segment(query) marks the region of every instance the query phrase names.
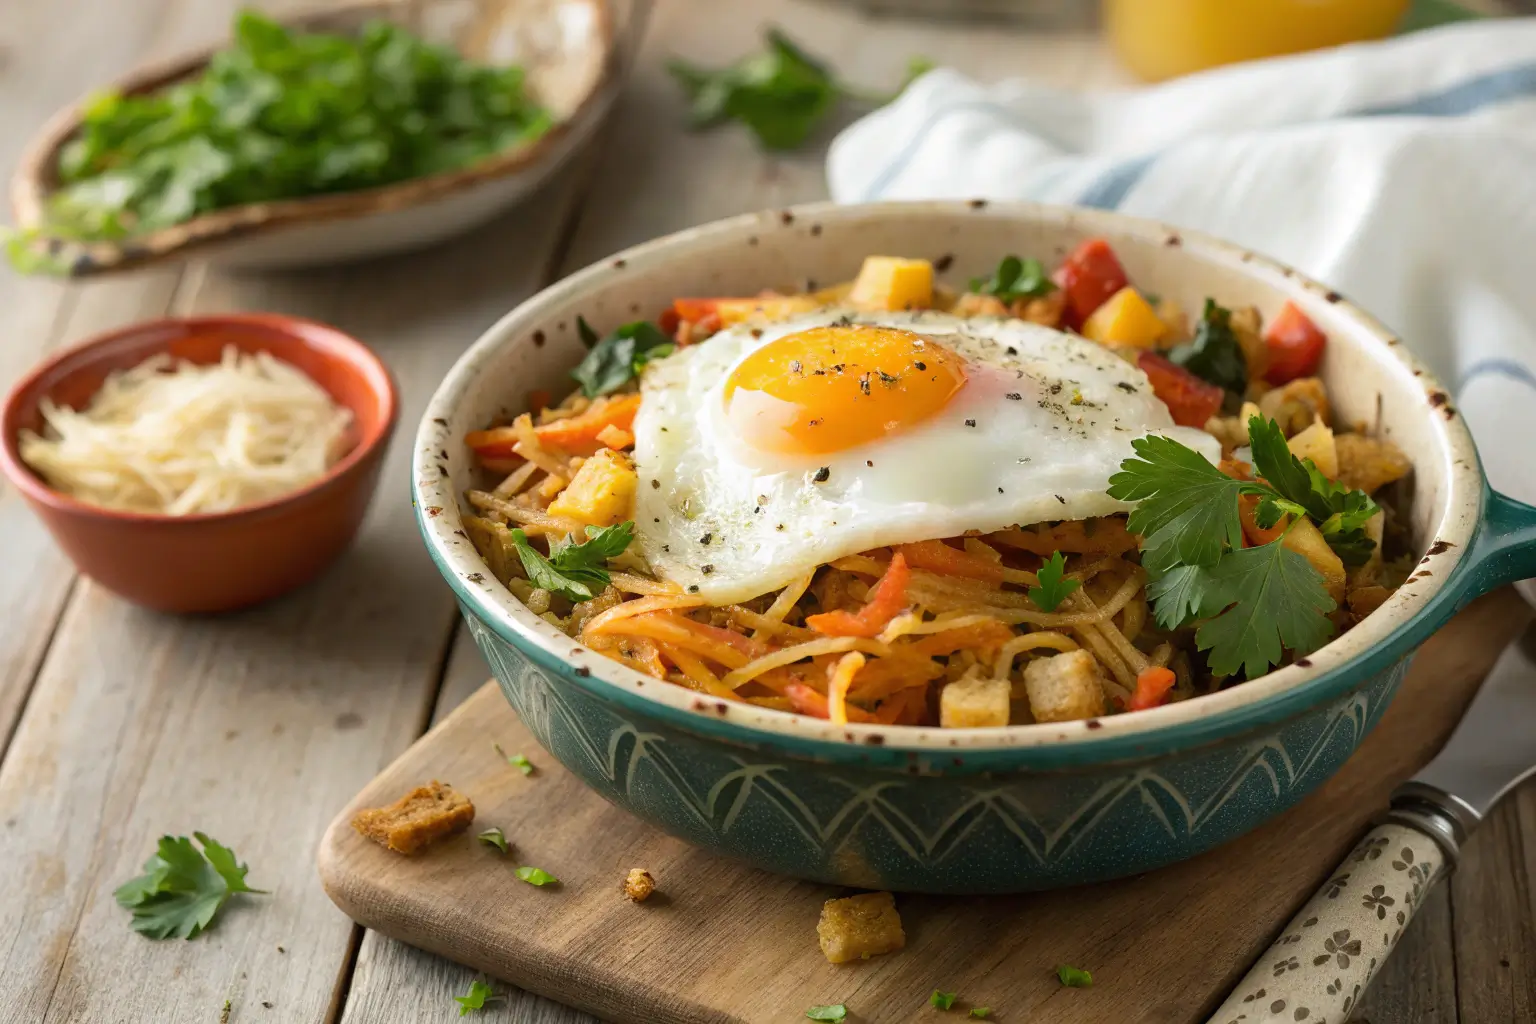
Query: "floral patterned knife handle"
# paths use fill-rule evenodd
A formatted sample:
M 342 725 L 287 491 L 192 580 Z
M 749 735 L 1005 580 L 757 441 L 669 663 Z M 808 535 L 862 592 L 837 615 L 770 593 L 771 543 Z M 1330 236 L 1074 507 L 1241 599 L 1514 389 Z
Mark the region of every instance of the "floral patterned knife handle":
M 1440 823 L 1428 823 L 1396 810 L 1390 819 L 1369 832 L 1210 1018 L 1209 1024 L 1343 1024 L 1384 960 L 1394 948 L 1431 885 L 1448 865 L 1447 849 L 1455 850 L 1455 838 L 1446 834 Z M 1439 834 L 1438 841 L 1425 832 L 1426 825 Z

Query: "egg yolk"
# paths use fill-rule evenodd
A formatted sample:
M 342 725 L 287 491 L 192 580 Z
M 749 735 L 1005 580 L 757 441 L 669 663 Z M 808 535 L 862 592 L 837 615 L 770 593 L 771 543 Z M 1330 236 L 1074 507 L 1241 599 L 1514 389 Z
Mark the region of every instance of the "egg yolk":
M 954 351 L 924 336 L 902 329 L 868 325 L 815 327 L 779 338 L 755 350 L 738 364 L 727 379 L 724 391 L 727 419 L 740 438 L 762 451 L 791 455 L 827 453 L 852 448 L 921 423 L 943 409 L 966 381 L 964 362 Z

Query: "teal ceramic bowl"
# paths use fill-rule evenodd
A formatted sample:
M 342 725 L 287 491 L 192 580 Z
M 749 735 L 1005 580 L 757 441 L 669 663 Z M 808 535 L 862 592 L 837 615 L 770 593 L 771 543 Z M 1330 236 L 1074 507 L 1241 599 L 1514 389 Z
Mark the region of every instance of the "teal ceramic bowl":
M 775 872 L 849 886 L 935 893 L 1001 893 L 1066 886 L 1147 871 L 1227 842 L 1291 806 L 1339 768 L 1381 717 L 1418 646 L 1468 600 L 1500 584 L 1536 574 L 1536 511 L 1488 490 L 1469 434 L 1445 392 L 1386 329 L 1335 293 L 1267 259 L 1213 239 L 1105 212 L 974 201 L 801 208 L 742 217 L 693 229 L 630 250 L 548 288 L 507 315 L 470 349 L 441 385 L 421 423 L 414 455 L 414 498 L 425 541 L 511 704 L 551 754 L 604 797 L 676 836 Z M 1008 251 L 1050 259 L 1093 234 L 1108 237 L 1136 283 L 1195 309 L 1207 294 L 1271 314 L 1294 299 L 1331 337 L 1324 368 L 1339 421 L 1364 423 L 1397 443 L 1415 462 L 1411 526 L 1423 560 L 1404 588 L 1352 630 L 1298 663 L 1224 692 L 1141 713 L 1078 722 L 967 730 L 848 725 L 722 701 L 650 679 L 580 646 L 524 608 L 493 578 L 460 528 L 459 499 L 474 473 L 462 436 L 516 410 L 530 389 L 563 390 L 583 350 L 574 327 L 578 313 L 600 329 L 653 314 L 679 295 L 752 294 L 766 286 L 847 280 L 871 252 L 930 257 L 952 284 L 987 271 Z

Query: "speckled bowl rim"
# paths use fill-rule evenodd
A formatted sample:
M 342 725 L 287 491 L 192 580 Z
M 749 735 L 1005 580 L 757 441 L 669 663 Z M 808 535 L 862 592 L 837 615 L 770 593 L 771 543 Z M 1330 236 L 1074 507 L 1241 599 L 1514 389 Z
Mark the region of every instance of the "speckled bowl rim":
M 853 206 L 819 203 L 729 218 L 664 236 L 588 266 L 523 302 L 484 333 L 448 373 L 423 415 L 413 451 L 412 496 L 427 549 L 464 608 L 536 663 L 602 700 L 679 727 L 747 746 L 774 745 L 820 759 L 845 760 L 861 745 L 916 752 L 1015 751 L 1040 767 L 1101 762 L 1201 744 L 1280 722 L 1352 690 L 1412 651 L 1464 601 L 1465 579 L 1476 567 L 1469 558 L 1489 496 L 1470 434 L 1433 376 L 1384 325 L 1328 288 L 1269 258 L 1201 233 L 1116 213 L 1031 203 L 970 201 L 896 202 Z M 990 216 L 1060 223 L 1088 233 L 1156 242 L 1177 236 L 1185 251 L 1257 279 L 1281 293 L 1322 295 L 1376 344 L 1372 355 L 1378 362 L 1397 361 L 1421 383 L 1435 419 L 1439 449 L 1428 457 L 1443 460 L 1447 495 L 1444 517 L 1428 527 L 1427 551 L 1412 580 L 1366 619 L 1305 659 L 1253 681 L 1196 699 L 1133 714 L 1071 722 L 971 729 L 831 723 L 820 719 L 709 697 L 643 675 L 577 643 L 529 611 L 493 577 L 468 540 L 458 534 L 460 498 L 435 454 L 462 441 L 446 435 L 453 409 L 491 353 L 524 337 L 544 318 L 543 309 L 601 290 L 618 273 L 663 264 L 683 247 L 721 248 L 806 220 L 843 225 L 911 215 Z

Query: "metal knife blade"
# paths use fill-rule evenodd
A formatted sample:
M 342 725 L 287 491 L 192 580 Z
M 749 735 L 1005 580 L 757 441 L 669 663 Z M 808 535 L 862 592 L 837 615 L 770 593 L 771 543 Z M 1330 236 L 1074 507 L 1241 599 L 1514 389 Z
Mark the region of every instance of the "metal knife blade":
M 1536 623 L 1505 649 L 1440 753 L 1394 794 L 1394 804 L 1421 801 L 1432 803 L 1454 816 L 1464 833 L 1470 832 L 1506 793 L 1536 772 Z

